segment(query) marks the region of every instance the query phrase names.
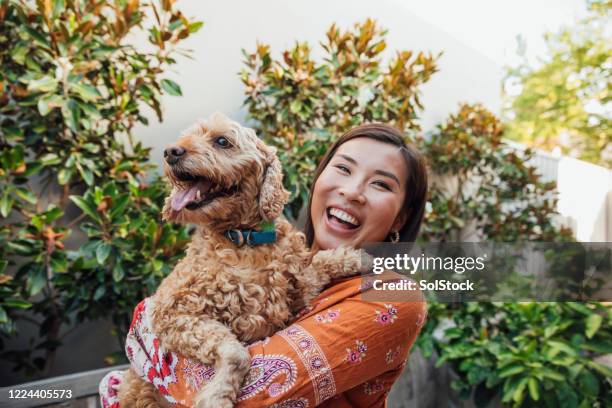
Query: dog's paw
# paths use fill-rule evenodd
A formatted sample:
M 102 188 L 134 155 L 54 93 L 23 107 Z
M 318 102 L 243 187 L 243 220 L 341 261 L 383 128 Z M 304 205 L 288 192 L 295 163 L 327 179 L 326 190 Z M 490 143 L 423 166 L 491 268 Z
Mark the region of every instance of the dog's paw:
M 359 252 L 360 262 L 358 268 L 358 272 L 363 273 L 371 273 L 374 265 L 373 256 L 369 254 L 369 253 L 362 249 L 358 249 L 360 250 L 356 250 Z
M 223 361 L 231 367 L 233 372 L 241 375 L 246 374 L 250 367 L 251 363 L 251 357 L 248 349 L 238 342 L 224 342 L 219 347 L 218 352 Z
M 373 265 L 373 257 L 364 250 L 362 249 L 357 249 L 349 247 L 343 248 L 344 254 L 343 256 L 344 260 L 345 273 L 349 275 L 360 273 L 367 273 L 371 272 Z
M 368 253 L 361 249 L 356 249 L 352 247 L 340 246 L 340 247 L 317 252 L 313 259 L 313 263 L 326 265 L 325 267 L 329 272 L 332 278 L 337 278 L 351 276 L 361 272 L 371 272 L 373 263 L 372 258 Z

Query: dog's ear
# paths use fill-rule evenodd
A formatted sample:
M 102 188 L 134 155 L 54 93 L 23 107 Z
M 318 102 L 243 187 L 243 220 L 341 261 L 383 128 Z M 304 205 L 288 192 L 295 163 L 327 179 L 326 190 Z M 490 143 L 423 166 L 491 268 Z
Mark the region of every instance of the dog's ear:
M 289 197 L 289 192 L 284 189 L 282 182 L 283 175 L 281 163 L 276 155 L 276 149 L 271 147 L 265 146 L 267 167 L 264 171 L 264 180 L 260 191 L 259 200 L 259 205 L 260 213 L 264 220 L 273 220 L 281 215 L 284 207 Z

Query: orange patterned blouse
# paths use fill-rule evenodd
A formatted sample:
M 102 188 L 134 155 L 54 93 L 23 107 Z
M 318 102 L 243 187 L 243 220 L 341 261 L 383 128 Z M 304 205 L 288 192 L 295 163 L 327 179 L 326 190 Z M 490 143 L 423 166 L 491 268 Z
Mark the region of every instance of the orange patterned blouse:
M 282 408 L 329 407 L 384 407 L 389 390 L 404 368 L 410 350 L 426 319 L 426 303 L 422 301 L 398 301 L 376 302 L 365 301 L 362 297 L 365 292 L 371 290 L 371 281 L 364 281 L 362 277 L 353 277 L 336 282 L 324 291 L 294 320 L 293 324 L 270 337 L 249 346 L 252 359 L 251 368 L 244 382 L 238 398 L 237 408 L 264 407 Z M 150 382 L 176 407 L 191 406 L 195 394 L 214 374 L 214 368 L 186 359 L 178 354 L 161 350 L 159 342 L 149 330 L 146 299 L 137 307 L 126 345 L 126 350 L 132 366 L 141 377 Z M 116 393 L 122 373 L 116 371 L 108 374 L 100 384 L 101 403 L 104 408 L 119 408 Z

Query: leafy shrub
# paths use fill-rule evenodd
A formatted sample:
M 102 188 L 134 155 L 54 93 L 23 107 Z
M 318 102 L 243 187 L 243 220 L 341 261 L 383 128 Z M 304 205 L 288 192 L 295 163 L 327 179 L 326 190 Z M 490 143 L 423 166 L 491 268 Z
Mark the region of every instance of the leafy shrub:
M 255 53 L 244 52 L 245 66 L 240 76 L 246 88 L 245 103 L 259 133 L 269 144 L 278 146 L 285 173 L 285 187 L 292 193 L 287 215 L 295 218 L 308 198 L 308 189 L 315 169 L 331 140 L 351 128 L 364 122 L 379 121 L 393 124 L 401 129 L 412 133 L 419 129 L 417 109 L 422 108 L 419 96 L 419 86 L 428 81 L 437 70 L 434 56 L 420 52 L 414 55 L 412 51 L 398 51 L 388 64 L 383 64 L 381 53 L 386 47 L 386 30 L 379 28 L 373 20 L 369 19 L 344 32 L 332 24 L 326 35 L 326 39 L 321 45 L 324 51 L 323 62 L 317 62 L 312 59 L 310 46 L 306 43 L 300 43 L 282 53 L 282 60 L 273 60 L 268 45 L 258 44 Z
M 154 288 L 180 254 L 187 239 L 187 230 L 160 223 L 160 208 L 165 192 L 159 177 L 147 181 L 149 149 L 133 139 L 132 129 L 136 123 L 147 123 L 143 109 L 148 106 L 162 119 L 160 100 L 161 94 L 180 95 L 180 86 L 163 75 L 181 50 L 176 45 L 200 28 L 203 23 L 187 20 L 170 0 L 154 1 L 121 0 L 113 3 L 98 0 L 40 1 L 11 0 L 0 3 L 0 160 L 0 214 L 2 222 L 0 229 L 0 330 L 4 336 L 16 334 L 16 319 L 24 319 L 39 326 L 40 341 L 32 342 L 29 349 L 4 351 L 3 356 L 16 362 L 15 370 L 24 369 L 29 373 L 48 372 L 65 331 L 63 324 L 110 315 L 123 340 L 134 304 Z M 139 50 L 127 43 L 127 35 L 142 30 L 148 34 L 150 51 Z M 151 23 L 144 18 L 148 10 L 156 17 Z
M 612 369 L 594 360 L 596 356 L 612 352 L 612 309 L 596 303 L 552 302 L 501 303 L 478 303 L 470 302 L 448 311 L 453 325 L 445 330 L 443 339 L 435 343 L 439 354 L 437 365 L 449 361 L 458 377 L 452 381 L 452 385 L 465 399 L 473 393 L 475 405 L 485 407 L 493 396 L 500 395 L 503 402 L 509 405 L 535 407 L 587 407 L 600 406 L 608 400 L 611 390 Z
M 435 350 L 439 357 L 437 365 L 448 361 L 457 377 L 451 385 L 465 398 L 473 397 L 477 406 L 484 406 L 496 395 L 501 396 L 503 402 L 517 406 L 595 406 L 604 402 L 612 389 L 608 379 L 612 370 L 593 360 L 599 355 L 612 352 L 611 309 L 596 302 L 574 303 L 570 302 L 484 303 L 465 302 L 456 304 L 434 304 L 423 332 L 418 341 L 426 356 Z M 436 170 L 438 181 L 451 174 L 456 183 L 450 190 L 442 183 L 434 183 L 430 190 L 432 207 L 424 223 L 423 237 L 438 241 L 457 241 L 466 229 L 476 228 L 479 240 L 508 242 L 519 241 L 536 241 L 561 242 L 571 240 L 570 230 L 556 228 L 553 222 L 555 211 L 554 183 L 542 183 L 538 174 L 526 163 L 533 155 L 529 150 L 520 155 L 504 146 L 502 125 L 496 117 L 481 106 L 462 105 L 458 112 L 437 128 L 423 147 L 432 168 Z M 433 337 L 433 330 L 442 328 L 442 338 Z
M 434 175 L 430 189 L 432 207 L 423 224 L 422 238 L 429 241 L 460 241 L 462 233 L 470 229 L 477 231 L 479 239 L 511 242 L 520 240 L 527 241 L 531 240 L 548 241 L 566 240 L 572 235 L 569 230 L 556 228 L 553 221 L 557 201 L 554 182 L 543 183 L 536 169 L 528 164 L 534 153 L 528 149 L 522 153 L 511 149 L 502 141 L 503 127 L 498 118 L 479 104 L 474 105 L 462 104 L 456 114 L 451 114 L 445 123 L 438 126 L 429 139 L 423 141 L 421 145 Z M 450 188 L 443 182 L 449 178 L 455 183 Z
M 255 53 L 246 53 L 242 79 L 246 87 L 246 104 L 260 134 L 269 142 L 281 147 L 287 188 L 293 192 L 289 214 L 295 216 L 305 203 L 314 167 L 331 142 L 349 128 L 366 122 L 379 121 L 394 124 L 426 154 L 433 180 L 421 239 L 428 241 L 458 241 L 470 235 L 483 240 L 500 241 L 533 240 L 563 242 L 571 238 L 570 230 L 557 228 L 553 222 L 556 204 L 554 183 L 544 183 L 529 162 L 534 153 L 529 150 L 521 153 L 511 149 L 503 142 L 504 130 L 498 118 L 480 105 L 464 105 L 427 137 L 416 136 L 419 128 L 416 112 L 422 108 L 418 99 L 419 87 L 436 71 L 435 58 L 419 52 L 413 61 L 411 51 L 400 51 L 384 70 L 380 54 L 385 47 L 384 32 L 370 19 L 343 33 L 332 25 L 323 44 L 325 54 L 323 62 L 312 61 L 308 44 L 302 43 L 282 53 L 282 60 L 273 60 L 268 46 L 259 44 Z M 474 394 L 479 406 L 496 395 L 513 405 L 584 406 L 602 401 L 610 390 L 608 368 L 591 360 L 596 355 L 610 351 L 610 309 L 598 303 L 472 303 L 446 304 L 430 302 L 428 320 L 417 342 L 425 356 L 437 351 L 440 363 L 449 362 L 457 378 L 452 384 L 464 398 Z M 443 339 L 434 338 L 433 331 L 438 328 L 444 332 Z

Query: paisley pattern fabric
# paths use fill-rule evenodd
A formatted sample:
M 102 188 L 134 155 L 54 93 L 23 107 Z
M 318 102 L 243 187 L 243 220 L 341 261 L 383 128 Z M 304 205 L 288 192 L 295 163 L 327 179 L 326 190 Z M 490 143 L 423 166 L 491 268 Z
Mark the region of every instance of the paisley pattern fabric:
M 267 356 L 257 355 L 252 358 L 251 367 L 243 383 L 241 391 L 238 397 L 238 401 L 244 400 L 252 397 L 265 389 L 269 396 L 274 397 L 282 394 L 289 390 L 295 383 L 297 376 L 297 367 L 293 360 L 288 357 L 280 355 L 275 355 Z M 273 382 L 278 376 L 284 376 L 283 382 Z
M 290 327 L 278 333 L 281 336 L 289 343 L 301 360 L 308 371 L 309 378 L 312 382 L 314 388 L 315 404 L 318 405 L 322 402 L 334 396 L 336 392 L 333 373 L 324 353 L 313 336 L 298 324 L 295 324 Z
M 408 353 L 426 319 L 426 305 L 424 301 L 399 302 L 369 302 L 362 299 L 362 294 L 371 288 L 369 284 L 364 285 L 361 276 L 336 282 L 305 308 L 290 326 L 270 337 L 249 345 L 252 360 L 251 367 L 244 381 L 236 404 L 237 408 L 256 407 L 293 408 L 320 407 L 384 407 L 388 392 L 403 370 Z M 197 392 L 214 377 L 214 368 L 186 358 L 177 353 L 163 349 L 152 331 L 149 313 L 150 300 L 146 300 L 137 305 L 126 344 L 126 352 L 135 371 L 145 380 L 153 384 L 172 406 L 179 407 L 191 407 Z M 100 383 L 100 400 L 103 408 L 120 408 L 117 393 L 123 374 L 116 371 L 108 374 Z M 395 275 L 384 279 L 398 279 Z

